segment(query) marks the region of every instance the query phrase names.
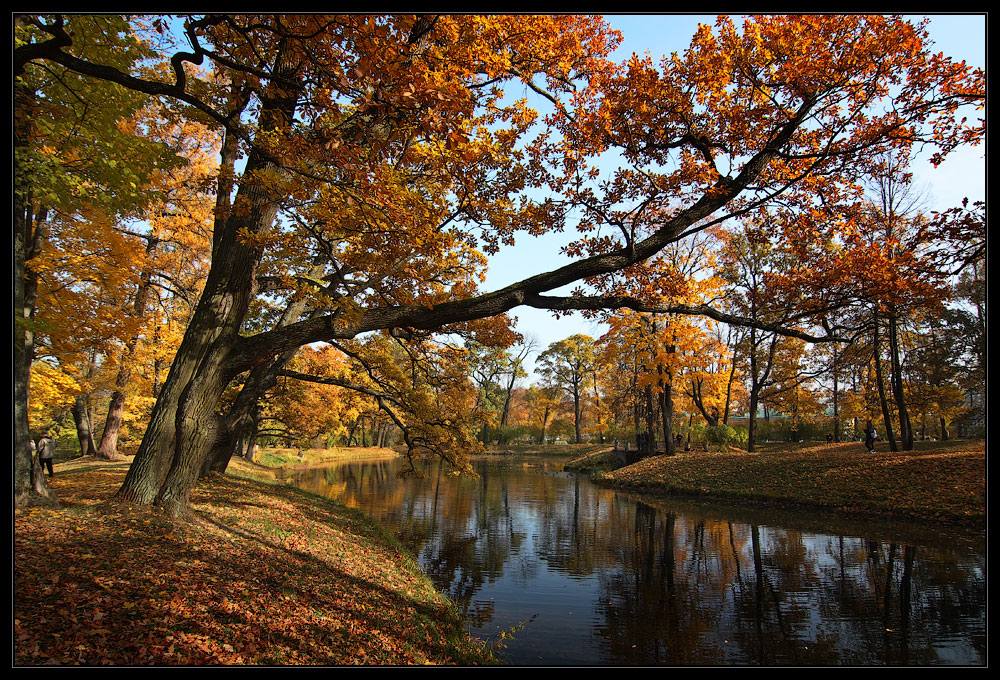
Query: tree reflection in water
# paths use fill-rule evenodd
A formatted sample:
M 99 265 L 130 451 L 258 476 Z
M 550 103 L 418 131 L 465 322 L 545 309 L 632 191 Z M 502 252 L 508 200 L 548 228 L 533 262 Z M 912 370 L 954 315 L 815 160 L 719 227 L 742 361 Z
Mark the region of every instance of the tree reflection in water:
M 396 461 L 344 464 L 319 471 L 298 472 L 290 481 L 309 491 L 336 498 L 371 515 L 398 534 L 437 586 L 459 605 L 473 633 L 487 638 L 530 620 L 504 650 L 512 663 L 538 665 L 974 665 L 985 664 L 986 551 L 981 534 L 956 530 L 944 535 L 901 524 L 864 525 L 800 513 L 754 510 L 723 505 L 624 495 L 592 484 L 588 479 L 559 472 L 559 464 L 505 458 L 477 462 L 478 479 L 452 477 L 438 465 L 428 465 L 424 479 L 398 479 Z

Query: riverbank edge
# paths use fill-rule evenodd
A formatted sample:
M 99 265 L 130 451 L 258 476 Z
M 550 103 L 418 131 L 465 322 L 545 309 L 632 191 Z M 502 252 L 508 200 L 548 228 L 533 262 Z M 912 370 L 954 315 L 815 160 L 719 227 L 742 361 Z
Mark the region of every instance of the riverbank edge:
M 104 461 L 88 457 L 57 463 L 51 484 L 61 498 L 58 507 L 38 506 L 15 511 L 14 665 L 401 665 L 499 665 L 490 645 L 469 635 L 454 603 L 436 589 L 413 555 L 389 532 L 364 512 L 280 482 L 274 473 L 282 468 L 234 458 L 225 474 L 209 476 L 192 494 L 193 519 L 178 522 L 154 508 L 126 508 L 106 502 L 122 482 L 130 461 Z M 337 460 L 372 458 L 352 454 L 348 456 L 306 455 L 292 467 L 320 466 Z M 261 647 L 257 633 L 270 630 L 266 638 L 298 641 L 284 646 Z M 332 649 L 329 640 L 348 639 L 342 649 Z M 128 562 L 132 551 L 142 551 L 141 562 Z M 316 640 L 328 639 L 324 650 L 316 649 Z M 237 578 L 222 565 L 237 566 Z M 375 458 L 398 455 L 387 449 Z M 251 604 L 264 610 L 250 615 Z M 122 545 L 123 531 L 128 533 L 127 547 Z M 246 619 L 248 628 L 233 622 Z M 156 636 L 163 645 L 149 643 Z
M 844 517 L 936 522 L 976 529 L 985 529 L 985 442 L 963 441 L 949 445 L 939 441 L 924 451 L 868 454 L 856 451 L 857 443 L 809 444 L 784 450 L 749 454 L 744 451 L 722 452 L 685 452 L 670 456 L 654 456 L 626 466 L 611 446 L 576 458 L 565 464 L 565 470 L 589 475 L 596 484 L 633 493 L 687 498 L 735 504 L 828 512 Z

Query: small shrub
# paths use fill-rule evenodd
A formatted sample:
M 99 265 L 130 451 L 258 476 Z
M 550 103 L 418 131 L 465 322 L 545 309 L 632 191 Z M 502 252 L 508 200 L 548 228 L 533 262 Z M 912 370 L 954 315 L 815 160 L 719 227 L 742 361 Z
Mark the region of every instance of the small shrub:
M 726 425 L 718 425 L 705 428 L 705 437 L 708 442 L 719 446 L 721 450 L 728 450 L 728 446 L 736 441 L 737 432 L 733 427 Z

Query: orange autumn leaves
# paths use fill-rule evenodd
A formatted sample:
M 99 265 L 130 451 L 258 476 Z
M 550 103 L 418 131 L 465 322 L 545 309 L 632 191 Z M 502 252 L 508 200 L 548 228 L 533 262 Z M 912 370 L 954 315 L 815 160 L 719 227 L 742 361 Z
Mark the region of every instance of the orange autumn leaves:
M 253 302 L 253 318 L 239 330 L 261 331 L 285 301 L 309 296 L 313 310 L 329 319 L 308 341 L 342 329 L 345 338 L 366 310 L 419 306 L 405 323 L 446 302 L 464 302 L 476 295 L 489 253 L 522 237 L 562 229 L 577 214 L 582 238 L 567 248 L 577 263 L 589 256 L 620 255 L 613 265 L 575 268 L 547 288 L 522 287 L 519 301 L 582 280 L 603 296 L 620 294 L 658 303 L 693 304 L 714 296 L 691 288 L 694 280 L 666 247 L 733 218 L 749 220 L 773 209 L 784 225 L 772 235 L 799 258 L 777 283 L 806 312 L 820 310 L 828 291 L 846 289 L 860 273 L 876 284 L 902 260 L 878 259 L 875 249 L 849 248 L 851 234 L 866 229 L 854 217 L 859 177 L 873 168 L 877 151 L 932 141 L 945 153 L 956 143 L 978 141 L 983 125 L 960 120 L 957 106 L 983 102 L 983 74 L 924 55 L 924 29 L 896 17 L 828 15 L 727 18 L 699 29 L 688 50 L 657 63 L 637 57 L 617 65 L 608 58 L 618 39 L 598 18 L 578 16 L 503 16 L 309 15 L 189 17 L 187 27 L 211 49 L 217 72 L 192 84 L 192 90 L 228 105 L 246 87 L 245 128 L 229 130 L 268 156 L 261 170 L 243 177 L 239 195 L 260 193 L 240 206 L 282 201 L 279 217 L 258 229 L 238 231 L 260 259 L 240 264 L 278 283 Z M 545 115 L 528 107 L 528 90 L 544 98 Z M 636 246 L 657 235 L 663 237 L 639 257 L 630 257 Z M 615 156 L 616 165 L 602 177 L 601 155 Z M 320 277 L 302 276 L 319 262 L 329 266 Z M 278 60 L 283 78 L 266 77 Z M 255 365 L 264 355 L 245 358 L 239 365 Z M 500 336 L 506 330 L 501 322 L 488 329 Z M 448 320 L 495 312 L 478 310 Z M 277 120 L 253 118 L 263 111 Z
M 84 192 L 69 208 L 52 208 L 40 253 L 30 261 L 39 283 L 35 314 L 42 324 L 31 378 L 45 388 L 31 393 L 31 426 L 42 427 L 75 395 L 96 392 L 113 386 L 120 365 L 127 364 L 133 377 L 128 389 L 139 413 L 149 408 L 162 376 L 157 373 L 170 361 L 204 278 L 211 252 L 212 197 L 205 191 L 214 176 L 218 137 L 199 124 L 172 124 L 161 112 L 151 108 L 139 111 L 127 125 L 144 129 L 154 143 L 173 150 L 182 160 L 172 166 L 151 169 L 146 184 L 135 189 L 145 195 L 147 203 L 127 208 Z M 63 379 L 52 380 L 52 373 L 62 373 Z
M 607 252 L 630 244 L 684 216 L 714 196 L 739 193 L 701 225 L 682 225 L 693 231 L 769 205 L 791 211 L 837 213 L 856 201 L 856 186 L 886 150 L 905 151 L 924 141 L 941 146 L 934 163 L 960 143 L 977 143 L 984 135 L 984 121 L 974 115 L 985 99 L 983 73 L 926 55 L 926 29 L 897 17 L 853 15 L 775 16 L 734 19 L 722 16 L 713 28 L 703 24 L 686 52 L 666 57 L 658 64 L 638 56 L 594 78 L 602 95 L 579 105 L 572 121 L 554 121 L 566 138 L 552 187 L 567 192 L 582 214 L 582 229 L 601 233 L 581 239 L 574 252 Z M 607 173 L 608 182 L 593 181 L 603 153 L 619 153 L 625 161 Z
M 516 230 L 550 230 L 553 219 L 530 203 L 521 203 L 515 196 L 540 184 L 540 174 L 523 152 L 523 140 L 537 118 L 524 101 L 504 95 L 503 82 L 545 78 L 552 93 L 571 92 L 571 80 L 606 66 L 602 59 L 614 41 L 596 18 L 571 16 L 326 16 L 289 18 L 305 34 L 323 38 L 301 43 L 300 68 L 309 73 L 298 114 L 309 124 L 266 135 L 262 145 L 291 169 L 289 179 L 261 175 L 261 182 L 281 182 L 299 203 L 272 231 L 254 236 L 254 246 L 280 254 L 280 266 L 306 258 L 302 244 L 319 242 L 336 260 L 352 304 L 433 304 L 474 294 L 486 265 L 483 254 L 511 241 Z M 222 31 L 215 38 L 227 50 L 231 31 Z

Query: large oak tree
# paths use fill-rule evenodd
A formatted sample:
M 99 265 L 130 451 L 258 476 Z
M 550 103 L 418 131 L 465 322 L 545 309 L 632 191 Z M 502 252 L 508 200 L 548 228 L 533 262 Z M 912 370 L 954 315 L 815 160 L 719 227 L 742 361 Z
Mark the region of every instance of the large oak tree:
M 638 57 L 619 67 L 605 60 L 616 40 L 597 18 L 545 16 L 206 15 L 185 19 L 186 49 L 161 54 L 171 78 L 157 78 L 101 61 L 79 46 L 72 28 L 83 17 L 31 17 L 32 39 L 14 49 L 15 77 L 47 64 L 187 105 L 192 115 L 225 128 L 229 142 L 246 154 L 243 174 L 217 210 L 212 266 L 201 297 L 118 499 L 183 510 L 191 487 L 212 451 L 231 438 L 231 422 L 218 412 L 219 398 L 233 379 L 275 362 L 306 343 L 354 338 L 376 330 L 400 336 L 465 326 L 524 305 L 559 310 L 629 307 L 644 311 L 700 313 L 738 322 L 706 306 L 680 305 L 613 286 L 613 273 L 642 262 L 693 231 L 775 201 L 803 210 L 853 199 L 854 176 L 878 150 L 924 142 L 937 146 L 936 161 L 960 144 L 979 140 L 982 124 L 966 124 L 959 109 L 984 99 L 983 75 L 927 51 L 925 30 L 895 17 L 823 15 L 748 19 L 739 31 L 729 19 L 699 30 L 689 50 L 655 65 Z M 485 251 L 513 242 L 518 231 L 533 235 L 563 227 L 568 210 L 583 208 L 585 240 L 571 249 L 574 262 L 484 294 L 475 287 Z M 245 327 L 249 311 L 261 295 L 263 274 L 276 275 L 289 299 L 308 299 L 299 316 L 258 332 Z M 596 189 L 591 182 L 594 158 L 612 151 L 621 152 L 621 171 Z M 513 94 L 531 90 L 550 101 L 552 113 L 542 120 Z M 557 295 L 552 292 L 584 280 L 597 294 Z M 319 261 L 325 274 L 300 286 L 298 276 Z M 212 80 L 194 77 L 194 63 L 212 69 Z M 531 188 L 544 189 L 545 200 L 528 200 Z M 528 136 L 535 122 L 546 123 L 541 135 Z

